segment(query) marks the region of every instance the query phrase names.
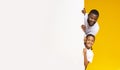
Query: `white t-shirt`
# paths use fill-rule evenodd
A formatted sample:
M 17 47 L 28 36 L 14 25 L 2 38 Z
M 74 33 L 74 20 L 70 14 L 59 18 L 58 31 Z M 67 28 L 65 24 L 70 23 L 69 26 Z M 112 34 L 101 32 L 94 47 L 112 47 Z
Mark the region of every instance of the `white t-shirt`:
M 87 54 L 86 52 L 87 58 L 87 59 L 91 64 L 93 59 L 94 54 L 92 50 L 91 49 L 87 49 Z
M 87 49 L 86 56 L 87 56 L 87 60 L 91 63 L 92 63 L 94 55 L 93 51 L 91 49 Z M 84 63 L 84 52 L 83 54 L 83 65 Z M 84 68 L 83 70 L 85 70 L 85 65 Z M 83 50 L 85 47 L 84 45 Z
M 94 56 L 94 55 L 93 51 L 91 49 L 87 49 L 86 55 L 87 57 L 87 59 L 91 64 Z M 85 47 L 86 46 L 83 46 L 83 50 Z M 84 53 L 83 54 L 84 56 Z
M 92 26 L 89 26 L 88 21 L 87 23 L 88 15 L 89 14 L 85 14 L 84 19 L 84 24 L 86 27 L 86 29 L 85 34 L 88 35 L 86 34 L 91 34 L 96 35 L 99 30 L 99 26 L 97 22 Z

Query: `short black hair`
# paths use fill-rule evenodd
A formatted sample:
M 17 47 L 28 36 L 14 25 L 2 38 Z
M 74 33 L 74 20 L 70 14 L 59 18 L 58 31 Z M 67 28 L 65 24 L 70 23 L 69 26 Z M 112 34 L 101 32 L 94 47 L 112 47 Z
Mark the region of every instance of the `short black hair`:
M 86 38 L 89 38 L 87 37 L 92 36 L 94 39 L 95 42 L 95 36 L 92 34 L 87 34 Z
M 99 12 L 95 9 L 93 9 L 88 13 L 91 14 L 91 13 L 96 15 L 99 16 Z

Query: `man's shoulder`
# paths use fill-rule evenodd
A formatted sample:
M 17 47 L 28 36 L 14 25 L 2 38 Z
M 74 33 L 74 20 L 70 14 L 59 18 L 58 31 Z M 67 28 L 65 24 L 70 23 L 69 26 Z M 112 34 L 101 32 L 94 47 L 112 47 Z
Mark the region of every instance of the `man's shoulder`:
M 86 18 L 88 18 L 88 13 L 87 13 L 83 16 Z
M 99 28 L 99 25 L 97 21 L 93 26 L 90 27 L 94 28 Z

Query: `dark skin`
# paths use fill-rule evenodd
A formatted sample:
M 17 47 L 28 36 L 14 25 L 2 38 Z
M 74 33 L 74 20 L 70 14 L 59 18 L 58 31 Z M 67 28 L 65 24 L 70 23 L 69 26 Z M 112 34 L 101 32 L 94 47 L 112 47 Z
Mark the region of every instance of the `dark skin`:
M 91 13 L 88 15 L 88 19 L 87 19 L 89 26 L 93 26 L 96 22 L 98 18 L 98 15 L 93 14 L 95 13 Z
M 87 56 L 86 55 L 87 49 L 85 48 L 83 49 L 84 57 L 84 62 L 85 70 L 86 70 L 87 66 L 89 63 L 88 59 L 87 61 Z

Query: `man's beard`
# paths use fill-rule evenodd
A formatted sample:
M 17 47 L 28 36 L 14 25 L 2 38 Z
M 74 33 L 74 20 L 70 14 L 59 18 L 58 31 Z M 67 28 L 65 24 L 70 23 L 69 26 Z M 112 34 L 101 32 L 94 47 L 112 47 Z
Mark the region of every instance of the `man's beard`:
M 87 19 L 88 25 L 91 26 L 92 26 L 97 22 L 95 22 L 91 25 L 89 19 Z

